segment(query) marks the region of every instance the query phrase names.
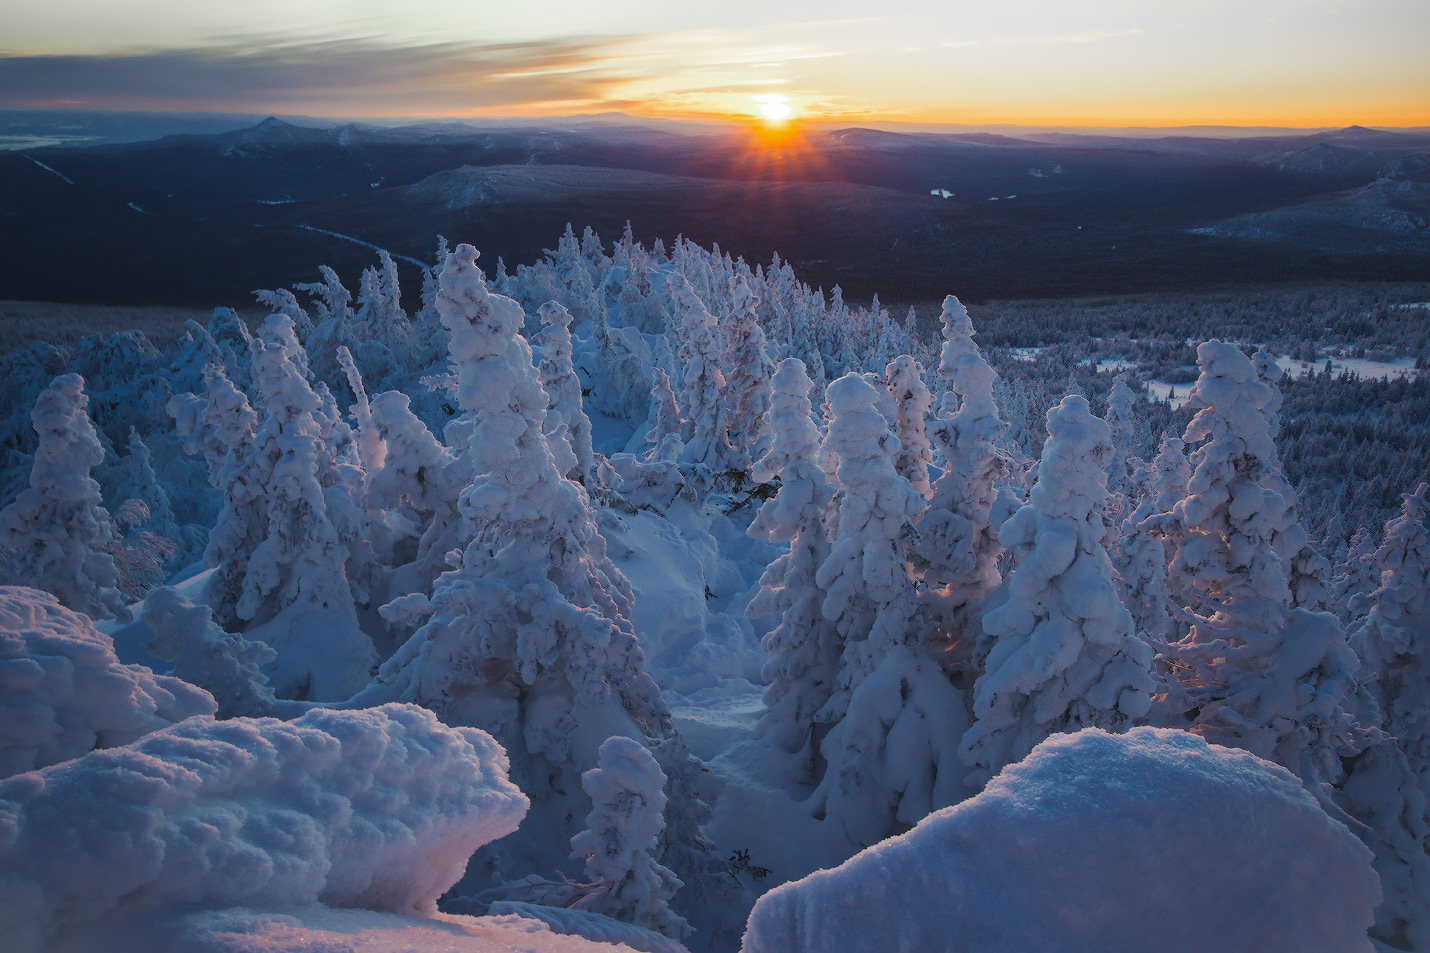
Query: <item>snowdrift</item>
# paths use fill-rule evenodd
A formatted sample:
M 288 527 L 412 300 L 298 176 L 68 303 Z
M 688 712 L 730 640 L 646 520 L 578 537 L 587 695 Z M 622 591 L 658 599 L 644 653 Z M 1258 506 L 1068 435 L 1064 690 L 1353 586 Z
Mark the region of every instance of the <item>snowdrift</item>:
M 173 677 L 157 675 L 142 666 L 120 664 L 109 637 L 99 632 L 89 617 L 63 607 L 51 593 L 24 587 L 0 587 L 0 778 L 66 761 L 98 749 L 123 745 L 193 715 L 213 715 L 217 704 L 205 690 Z
M 316 904 L 410 915 L 435 913 L 435 900 L 461 876 L 474 849 L 516 830 L 529 802 L 507 778 L 507 757 L 490 736 L 476 729 L 444 727 L 431 712 L 412 706 L 389 705 L 361 711 L 314 710 L 289 723 L 270 719 L 190 720 L 122 747 L 0 782 L 0 931 L 10 952 L 140 948 L 174 911 L 244 907 L 270 912 L 309 911 Z
M 1299 953 L 1371 951 L 1366 931 L 1381 895 L 1368 851 L 1344 826 L 1328 817 L 1290 772 L 1243 752 L 1210 746 L 1197 736 L 1173 730 L 1137 728 L 1121 736 L 1094 729 L 1051 737 L 968 802 L 932 814 L 911 831 L 865 850 L 839 867 L 778 887 L 760 900 L 750 916 L 743 953 L 827 953 L 889 949 L 935 951 L 1055 950 L 1065 953 L 1157 950 L 1169 953 L 1215 950 Z

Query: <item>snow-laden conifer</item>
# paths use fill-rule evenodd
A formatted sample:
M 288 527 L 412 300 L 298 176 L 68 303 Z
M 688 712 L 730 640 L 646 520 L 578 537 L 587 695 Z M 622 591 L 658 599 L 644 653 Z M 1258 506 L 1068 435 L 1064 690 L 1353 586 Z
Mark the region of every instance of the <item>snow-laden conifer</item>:
M 576 904 L 580 907 L 678 939 L 690 932 L 685 920 L 672 912 L 669 901 L 682 884 L 672 871 L 658 863 L 653 856 L 665 824 L 663 813 L 667 802 L 665 774 L 645 746 L 629 737 L 612 736 L 600 745 L 597 766 L 581 774 L 581 786 L 592 801 L 592 809 L 585 819 L 587 828 L 571 839 L 572 858 L 584 861 L 586 878 L 599 887 Z
M 909 481 L 920 495 L 927 498 L 930 494 L 929 467 L 932 461 L 932 452 L 927 431 L 927 419 L 934 397 L 922 380 L 923 368 L 910 355 L 900 355 L 885 365 L 885 384 L 897 406 L 897 434 L 900 444 L 900 450 L 895 460 L 895 469 Z
M 591 437 L 591 423 L 582 406 L 581 384 L 572 364 L 571 314 L 557 302 L 552 301 L 542 305 L 539 310 L 543 331 L 544 356 L 539 366 L 539 380 L 549 399 L 546 424 L 548 435 L 566 442 L 576 462 L 565 470 L 565 475 L 582 483 L 595 466 Z
M 669 279 L 669 288 L 673 301 L 675 319 L 681 333 L 680 352 L 684 376 L 684 409 L 688 424 L 682 461 L 719 470 L 727 469 L 735 451 L 730 445 L 724 393 L 726 382 L 721 366 L 721 354 L 716 335 L 716 322 L 684 276 L 673 273 Z
M 226 632 L 212 621 L 210 608 L 202 604 L 193 604 L 174 588 L 158 586 L 145 596 L 143 622 L 154 634 L 143 648 L 152 658 L 173 663 L 172 675 L 209 692 L 217 703 L 219 717 L 264 717 L 273 713 L 276 702 L 262 669 L 276 659 L 276 653 L 264 642 L 245 639 L 242 635 Z
M 1133 635 L 1131 618 L 1118 596 L 1109 559 L 1102 545 L 1103 527 L 1100 509 L 1106 490 L 1108 457 L 1113 453 L 1110 432 L 1081 396 L 1069 396 L 1047 413 L 1048 432 L 1029 501 L 1000 528 L 1000 540 L 1015 553 L 1015 566 L 982 623 L 991 643 L 985 671 L 975 685 L 973 703 L 975 723 L 962 740 L 961 753 L 979 783 L 1020 759 L 1051 734 L 1094 726 L 1119 731 L 1147 713 L 1154 690 L 1151 647 Z
M 862 374 L 849 374 L 830 384 L 827 392 L 832 414 L 824 447 L 838 457 L 838 528 L 830 554 L 817 570 L 816 581 L 825 590 L 824 613 L 845 640 L 839 682 L 829 705 L 831 713 L 841 715 L 850 693 L 892 647 L 920 641 L 911 622 L 917 605 L 905 549 L 910 527 L 925 501 L 893 467 L 900 446 L 879 407 L 879 393 Z
M 994 445 L 1004 428 L 994 397 L 995 374 L 972 339 L 975 333 L 966 309 L 952 294 L 945 299 L 941 316 L 944 338 L 938 374 L 952 386 L 928 432 L 941 455 L 944 472 L 932 486 L 932 499 L 917 524 L 918 537 L 914 555 L 926 586 L 934 592 L 935 612 L 943 640 L 961 643 L 959 655 L 966 661 L 973 653 L 974 632 L 969 631 L 967 612 L 999 584 L 998 558 L 1002 553 L 992 515 L 999 498 L 997 483 L 1009 473 L 1009 461 Z
M 37 398 L 30 416 L 38 440 L 27 487 L 0 514 L 0 546 L 13 550 L 12 568 L 22 582 L 53 593 L 63 605 L 102 620 L 128 615 L 117 586 L 119 579 L 113 556 L 103 551 L 113 538 L 113 528 L 102 502 L 101 488 L 89 473 L 104 460 L 104 448 L 89 417 L 84 381 L 78 374 L 66 374 L 56 378 Z
M 1157 514 L 1167 512 L 1185 496 L 1190 470 L 1180 438 L 1164 436 L 1157 454 L 1148 466 L 1150 471 L 1146 476 L 1147 492 L 1137 506 L 1122 522 L 1121 543 L 1112 557 L 1125 605 L 1133 617 L 1135 633 L 1144 637 L 1155 647 L 1163 647 L 1178 637 L 1177 625 L 1171 609 L 1172 599 L 1167 583 L 1167 566 L 1171 558 L 1164 538 L 1158 531 Z
M 816 581 L 816 574 L 831 552 L 824 528 L 824 516 L 835 490 L 817 461 L 821 436 L 814 422 L 808 395 L 813 385 L 798 358 L 786 358 L 775 371 L 768 425 L 773 439 L 771 449 L 755 465 L 751 476 L 760 484 L 779 478 L 780 490 L 760 508 L 748 530 L 750 536 L 789 546 L 787 551 L 770 563 L 760 578 L 760 588 L 746 610 L 750 617 L 778 612 L 781 620 L 762 642 L 768 657 L 762 669 L 765 711 L 760 724 L 785 751 L 814 753 L 808 749 L 815 720 L 833 692 L 843 643 L 835 624 L 823 615 L 825 591 Z
M 756 313 L 761 298 L 743 275 L 728 282 L 732 304 L 727 327 L 723 366 L 728 369 L 725 392 L 728 409 L 728 437 L 734 453 L 729 462 L 732 468 L 745 471 L 764 454 L 770 442 L 765 420 L 771 401 L 771 377 L 774 366 L 767 353 L 765 336 Z
M 1370 597 L 1370 610 L 1364 621 L 1353 629 L 1352 642 L 1366 665 L 1363 676 L 1382 709 L 1386 730 L 1399 739 L 1417 774 L 1426 797 L 1430 799 L 1430 498 L 1430 485 L 1421 482 L 1414 493 L 1406 494 L 1401 513 L 1387 524 L 1384 540 L 1374 555 L 1381 570 L 1380 585 Z
M 168 413 L 175 419 L 175 429 L 187 454 L 202 456 L 207 465 L 210 485 L 223 491 L 225 483 L 225 468 L 232 466 L 246 454 L 257 426 L 257 416 L 250 405 L 247 395 L 228 378 L 220 364 L 209 364 L 203 370 L 205 393 L 201 396 L 188 393 L 175 395 L 168 403 Z
M 1194 709 L 1193 729 L 1211 741 L 1247 749 L 1296 773 L 1318 797 L 1326 797 L 1322 786 L 1342 775 L 1341 759 L 1355 755 L 1371 741 L 1374 729 L 1357 721 L 1366 704 L 1357 695 L 1357 660 L 1336 617 L 1291 607 L 1290 564 L 1307 539 L 1296 518 L 1295 495 L 1284 478 L 1273 437 L 1281 397 L 1236 346 L 1212 340 L 1197 349 L 1201 373 L 1188 399 L 1195 412 L 1185 434 L 1188 444 L 1198 444 L 1191 457 L 1193 469 L 1188 495 L 1170 513 L 1182 537 L 1171 571 L 1182 576 L 1194 600 L 1191 630 L 1169 653 L 1174 672 Z

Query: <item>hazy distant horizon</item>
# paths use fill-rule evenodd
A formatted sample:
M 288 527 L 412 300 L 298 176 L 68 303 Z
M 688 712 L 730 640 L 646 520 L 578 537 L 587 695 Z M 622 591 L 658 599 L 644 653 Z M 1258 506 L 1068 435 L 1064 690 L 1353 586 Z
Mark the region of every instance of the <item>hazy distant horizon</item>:
M 130 110 L 0 107 L 0 150 L 141 140 L 176 134 L 211 134 L 250 128 L 270 117 L 294 125 L 325 129 L 354 124 L 391 128 L 453 124 L 474 128 L 548 127 L 565 123 L 592 125 L 636 125 L 701 135 L 748 128 L 750 120 L 710 117 L 647 117 L 619 112 L 516 116 L 323 116 L 232 111 Z M 1178 136 L 1201 138 L 1248 138 L 1311 135 L 1335 132 L 1350 126 L 1246 126 L 1232 125 L 1103 126 L 1000 123 L 928 123 L 870 119 L 862 121 L 804 120 L 797 123 L 800 128 L 822 131 L 862 128 L 894 133 L 1022 136 L 1053 135 L 1155 138 Z M 1401 127 L 1352 124 L 1368 130 L 1406 134 L 1430 134 L 1430 126 Z M 82 132 L 83 126 L 65 120 L 112 120 L 116 125 L 107 132 Z

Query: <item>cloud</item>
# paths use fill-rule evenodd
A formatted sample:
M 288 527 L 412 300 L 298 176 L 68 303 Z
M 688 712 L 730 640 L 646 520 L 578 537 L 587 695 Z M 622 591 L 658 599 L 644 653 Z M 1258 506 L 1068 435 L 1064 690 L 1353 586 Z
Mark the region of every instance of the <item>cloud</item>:
M 987 45 L 1036 46 L 1085 44 L 1134 36 L 1143 33 L 1139 28 L 1114 31 L 1090 31 L 1064 34 L 1018 37 L 993 37 L 978 39 L 943 41 L 940 46 L 946 48 L 967 48 Z
M 436 43 L 395 46 L 364 38 L 285 43 L 253 36 L 213 46 L 101 55 L 48 55 L 0 54 L 0 106 L 81 105 L 94 108 L 271 111 L 314 110 L 333 114 L 354 113 L 372 115 L 461 112 L 527 104 L 604 101 L 628 77 L 620 62 L 623 37 L 572 37 L 537 41 L 490 44 Z

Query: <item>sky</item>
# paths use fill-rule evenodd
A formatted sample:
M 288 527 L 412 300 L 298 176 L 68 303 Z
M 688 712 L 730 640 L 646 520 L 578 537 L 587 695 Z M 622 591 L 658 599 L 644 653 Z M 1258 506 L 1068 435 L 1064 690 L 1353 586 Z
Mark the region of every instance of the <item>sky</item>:
M 794 119 L 1037 126 L 1430 126 L 1430 0 L 1126 0 L 870 3 L 732 0 L 701 4 L 653 0 L 506 0 L 423 0 L 419 5 L 361 0 L 246 0 L 241 5 L 169 0 L 0 0 L 0 106 L 265 113 L 343 118 L 567 115 L 611 111 L 666 118 L 746 117 L 787 110 Z

